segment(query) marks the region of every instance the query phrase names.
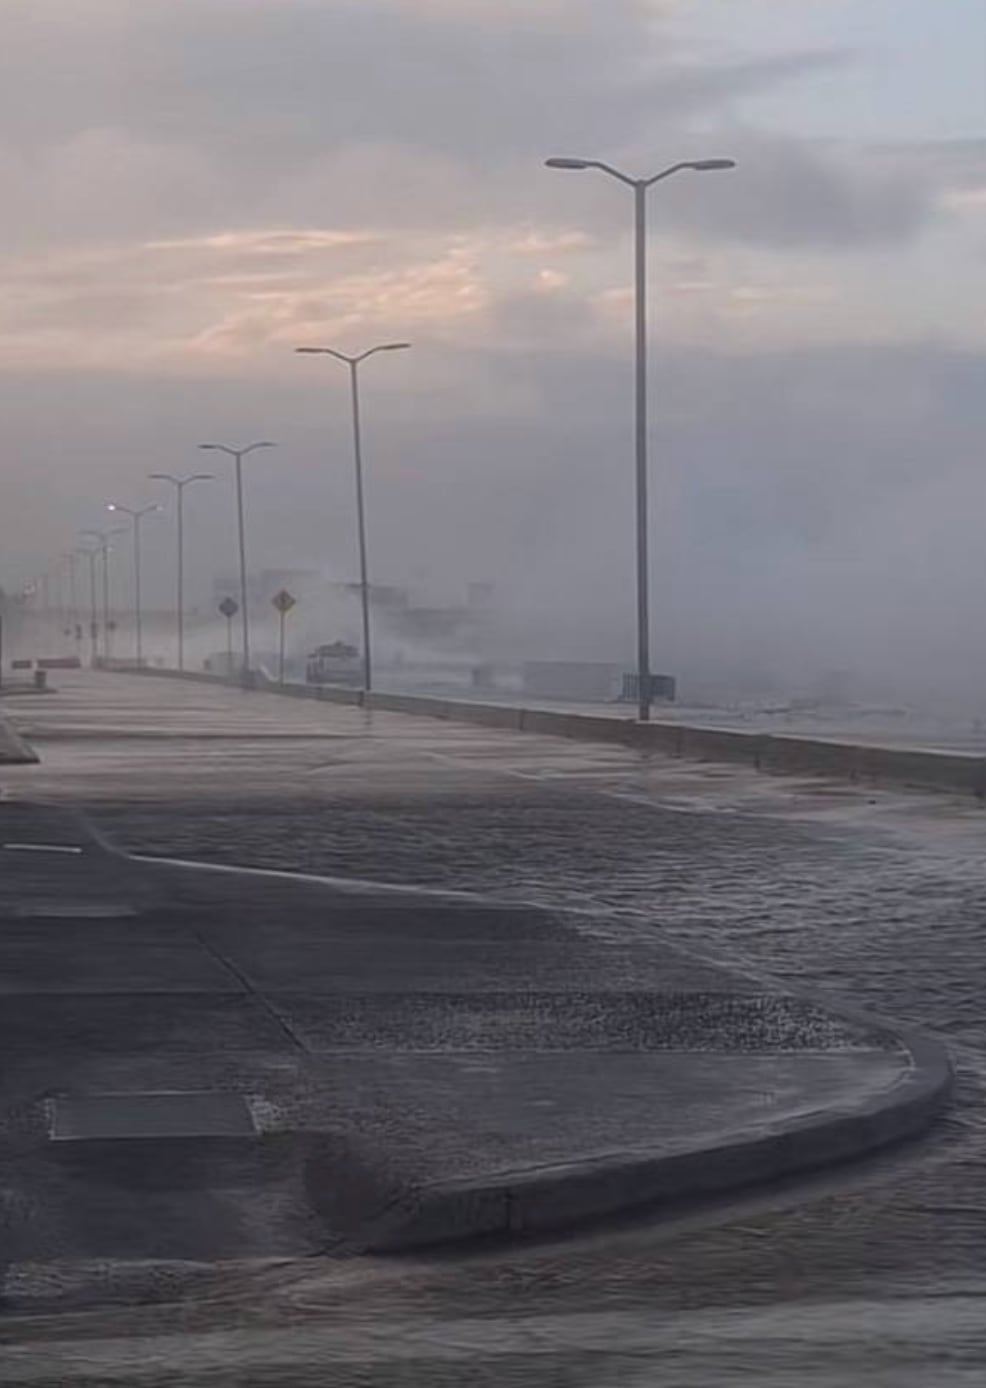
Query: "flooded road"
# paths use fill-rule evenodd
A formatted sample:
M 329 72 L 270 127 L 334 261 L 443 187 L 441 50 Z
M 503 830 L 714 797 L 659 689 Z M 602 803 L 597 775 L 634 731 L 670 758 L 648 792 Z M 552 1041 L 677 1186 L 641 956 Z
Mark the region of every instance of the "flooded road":
M 111 1312 L 93 1305 L 93 1281 L 72 1298 L 45 1296 L 42 1276 L 0 1324 L 0 1381 L 42 1384 L 418 1384 L 765 1385 L 769 1388 L 979 1384 L 986 1361 L 986 886 L 982 808 L 968 802 L 773 779 L 735 768 L 687 766 L 629 752 L 346 710 L 312 709 L 286 701 L 131 680 L 113 681 L 109 700 L 85 680 L 43 718 L 86 726 L 85 737 L 38 737 L 45 764 L 17 783 L 86 806 L 103 829 L 131 851 L 477 891 L 603 912 L 744 968 L 935 1030 L 952 1042 L 961 1075 L 955 1107 L 929 1138 L 872 1161 L 664 1222 L 643 1216 L 562 1239 L 391 1262 L 307 1263 L 243 1269 L 174 1301 L 153 1288 Z M 118 737 L 128 720 L 155 735 Z
M 475 1384 L 500 1385 L 558 1384 L 580 1388 L 654 1388 L 658 1385 L 761 1385 L 765 1388 L 838 1388 L 865 1383 L 881 1388 L 964 1388 L 981 1383 L 984 1352 L 982 1288 L 956 1287 L 933 1299 L 826 1301 L 809 1307 L 687 1312 L 666 1318 L 637 1311 L 471 1318 L 390 1319 L 384 1324 L 377 1315 L 350 1317 L 346 1323 L 244 1333 L 227 1331 L 140 1340 L 95 1340 L 65 1356 L 47 1350 L 19 1366 L 6 1359 L 18 1382 L 45 1386 L 70 1382 L 153 1385 L 233 1385 L 350 1383 L 378 1387 Z

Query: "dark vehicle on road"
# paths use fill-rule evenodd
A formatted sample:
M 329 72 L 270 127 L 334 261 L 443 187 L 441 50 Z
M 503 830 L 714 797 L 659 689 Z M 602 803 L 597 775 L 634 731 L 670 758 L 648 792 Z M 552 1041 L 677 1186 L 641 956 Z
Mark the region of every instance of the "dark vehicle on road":
M 358 649 L 352 645 L 340 640 L 333 643 L 321 645 L 306 657 L 306 683 L 324 685 L 331 684 L 358 685 L 362 677 L 362 666 Z

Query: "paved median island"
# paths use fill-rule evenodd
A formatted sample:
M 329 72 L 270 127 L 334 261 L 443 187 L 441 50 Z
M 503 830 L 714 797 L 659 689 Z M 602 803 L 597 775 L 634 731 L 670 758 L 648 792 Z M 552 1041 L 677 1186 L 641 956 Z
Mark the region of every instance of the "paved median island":
M 930 1124 L 950 1091 L 950 1064 L 939 1045 L 866 1018 L 846 1015 L 673 949 L 661 941 L 658 902 L 652 928 L 450 894 L 121 857 L 91 836 L 83 820 L 8 801 L 0 807 L 0 961 L 3 1118 L 0 1131 L 8 1296 L 16 1296 L 20 1268 L 91 1260 L 191 1263 L 340 1251 L 387 1252 L 483 1235 L 549 1230 L 641 1206 L 669 1210 L 697 1198 L 852 1158 L 920 1131 Z

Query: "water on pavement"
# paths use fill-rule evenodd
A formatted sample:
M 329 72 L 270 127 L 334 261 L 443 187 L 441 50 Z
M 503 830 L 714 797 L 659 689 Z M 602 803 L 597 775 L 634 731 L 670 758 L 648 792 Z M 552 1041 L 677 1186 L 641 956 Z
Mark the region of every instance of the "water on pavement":
M 34 729 L 44 765 L 4 772 L 3 793 L 53 796 L 89 808 L 99 824 L 132 851 L 472 890 L 608 912 L 711 954 L 934 1029 L 952 1040 L 962 1075 L 956 1107 L 931 1138 L 879 1160 L 662 1226 L 641 1218 L 567 1239 L 389 1264 L 309 1264 L 251 1270 L 187 1301 L 70 1316 L 66 1299 L 14 1304 L 0 1333 L 0 1380 L 30 1383 L 508 1383 L 709 1385 L 961 1385 L 981 1382 L 986 1355 L 986 1149 L 983 1072 L 986 1061 L 986 868 L 982 856 L 983 810 L 973 802 L 761 777 L 748 770 L 676 763 L 622 750 L 133 678 L 82 677 L 20 718 Z

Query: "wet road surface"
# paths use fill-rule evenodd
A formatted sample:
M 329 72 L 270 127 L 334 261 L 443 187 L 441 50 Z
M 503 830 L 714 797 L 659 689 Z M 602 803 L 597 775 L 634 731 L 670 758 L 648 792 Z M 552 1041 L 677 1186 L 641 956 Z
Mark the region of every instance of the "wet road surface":
M 466 1259 L 429 1258 L 331 1267 L 318 1261 L 243 1271 L 240 1280 L 173 1304 L 86 1311 L 94 1287 L 80 1268 L 77 1315 L 63 1283 L 47 1301 L 45 1274 L 27 1268 L 0 1330 L 0 1379 L 36 1383 L 481 1383 L 943 1385 L 981 1383 L 986 1355 L 986 1151 L 982 1084 L 986 1062 L 986 876 L 983 809 L 964 801 L 762 777 L 744 769 L 679 764 L 617 748 L 604 748 L 134 678 L 86 677 L 17 717 L 35 729 L 44 765 L 5 772 L 0 785 L 87 806 L 102 827 L 132 851 L 485 891 L 544 904 L 604 910 L 708 954 L 934 1030 L 952 1039 L 961 1072 L 957 1105 L 930 1139 L 879 1160 L 662 1225 L 639 1219 L 565 1240 L 478 1251 Z M 100 1270 L 126 1296 L 161 1297 L 153 1270 Z

